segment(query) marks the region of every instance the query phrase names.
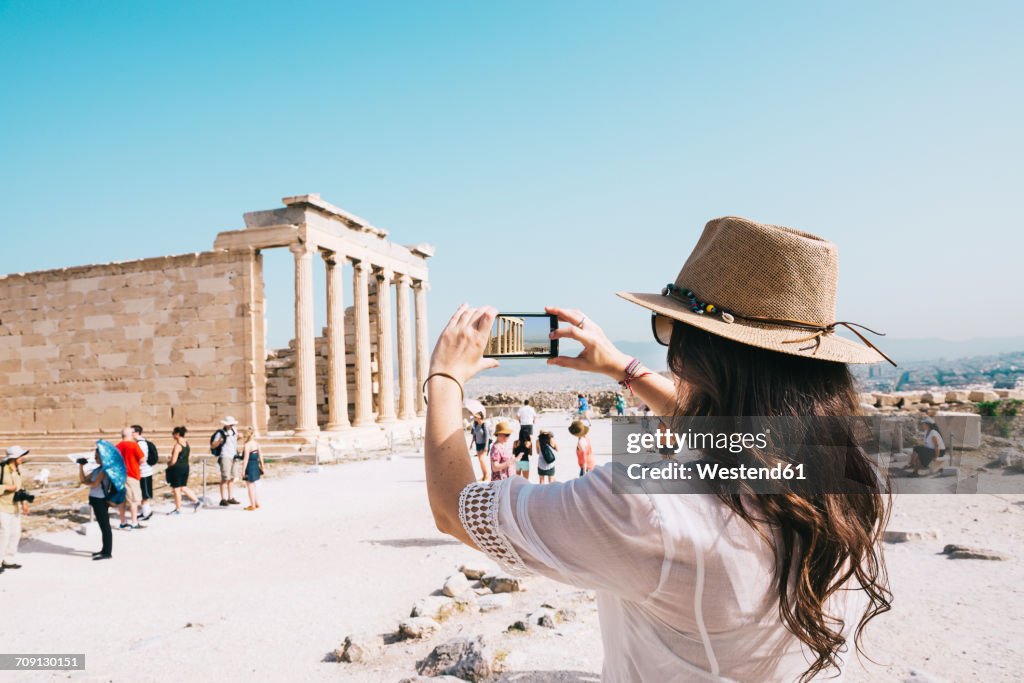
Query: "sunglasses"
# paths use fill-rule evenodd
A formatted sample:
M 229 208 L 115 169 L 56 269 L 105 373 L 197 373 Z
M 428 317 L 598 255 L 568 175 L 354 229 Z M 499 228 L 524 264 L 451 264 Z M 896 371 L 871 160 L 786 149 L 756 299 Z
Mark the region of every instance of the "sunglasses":
M 675 320 L 656 312 L 651 314 L 651 325 L 654 338 L 661 345 L 666 346 L 670 345 L 675 324 Z

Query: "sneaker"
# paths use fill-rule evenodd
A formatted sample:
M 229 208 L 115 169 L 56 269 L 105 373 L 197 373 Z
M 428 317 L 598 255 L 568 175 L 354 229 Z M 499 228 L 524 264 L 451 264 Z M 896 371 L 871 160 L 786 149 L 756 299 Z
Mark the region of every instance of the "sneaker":
M 130 528 L 135 529 L 142 529 L 147 528 L 140 524 L 136 524 L 136 525 Z
M 94 562 L 95 561 L 101 560 L 112 559 L 112 555 L 99 553 L 101 554 L 96 555 L 92 558 Z
M 172 511 L 166 514 L 176 516 L 181 514 L 179 509 L 176 509 Z
M 21 568 L 21 564 L 12 563 L 8 563 L 4 562 L 6 563 L 2 563 L 2 567 L 4 570 L 11 569 L 17 569 Z
M 131 525 L 126 523 L 123 523 L 119 525 L 119 529 L 124 530 L 129 530 L 133 527 Z
M 197 501 L 192 504 L 193 506 L 194 512 L 198 512 L 198 510 L 202 507 L 202 503 L 201 501 Z
M 228 501 L 229 504 L 236 505 L 241 504 L 236 500 L 237 499 L 232 498 L 228 499 Z
M 139 518 L 143 521 L 147 521 L 152 517 L 154 513 L 151 511 L 151 512 Z
M 250 505 L 250 506 L 245 507 L 244 510 L 249 511 L 253 511 L 257 509 L 255 506 Z
M 91 555 L 94 559 L 95 557 L 103 554 L 103 553 L 102 549 L 101 551 L 98 551 L 91 553 Z
M 229 505 L 229 501 L 226 499 L 222 499 L 219 504 L 221 506 L 227 506 Z

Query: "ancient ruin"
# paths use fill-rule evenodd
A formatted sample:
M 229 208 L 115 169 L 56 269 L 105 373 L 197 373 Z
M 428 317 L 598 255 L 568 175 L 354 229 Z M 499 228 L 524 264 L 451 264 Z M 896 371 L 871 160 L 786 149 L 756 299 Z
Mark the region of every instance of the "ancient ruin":
M 387 240 L 388 232 L 312 194 L 283 198 L 284 208 L 245 213 L 245 228 L 218 233 L 210 252 L 0 276 L 0 369 L 7 381 L 0 385 L 0 439 L 54 452 L 86 448 L 97 437 L 138 421 L 156 434 L 183 423 L 199 434 L 215 427 L 223 416 L 232 415 L 273 441 L 308 446 L 332 435 L 382 431 L 380 425 L 414 424 L 425 410 L 421 388 L 427 367 L 427 259 L 435 253 L 431 245 L 404 246 Z M 294 338 L 288 349 L 267 352 L 262 251 L 287 247 L 294 256 Z M 314 325 L 313 259 L 319 256 L 325 262 L 327 323 L 319 340 Z M 346 308 L 342 265 L 352 263 L 352 304 Z

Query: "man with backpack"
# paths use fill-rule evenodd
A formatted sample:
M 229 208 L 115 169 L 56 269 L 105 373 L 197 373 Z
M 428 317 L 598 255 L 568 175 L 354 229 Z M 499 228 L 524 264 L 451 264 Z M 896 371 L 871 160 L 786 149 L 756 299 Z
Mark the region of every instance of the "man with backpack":
M 210 440 L 211 454 L 217 457 L 221 476 L 220 487 L 220 506 L 226 506 L 240 503 L 233 498 L 232 487 L 233 482 L 236 477 L 237 464 L 241 459 L 238 448 L 238 439 L 235 427 L 238 423 L 232 416 L 227 416 L 222 422 L 222 427 L 214 432 Z
M 147 440 L 143 437 L 143 428 L 139 425 L 132 425 L 132 436 L 146 457 L 140 464 L 140 483 L 142 503 L 141 508 L 141 520 L 148 521 L 153 515 L 151 503 L 153 499 L 153 468 L 159 461 L 158 451 L 154 443 Z
M 142 493 L 140 480 L 141 474 L 141 464 L 147 459 L 142 450 L 132 437 L 132 429 L 127 427 L 122 430 L 122 440 L 114 446 L 124 459 L 126 474 L 125 490 L 126 494 L 125 502 L 120 504 L 119 508 L 120 520 L 120 529 L 133 529 L 137 530 L 145 528 L 138 520 L 138 509 L 142 499 Z M 125 514 L 126 506 L 130 515 L 131 525 L 127 522 Z

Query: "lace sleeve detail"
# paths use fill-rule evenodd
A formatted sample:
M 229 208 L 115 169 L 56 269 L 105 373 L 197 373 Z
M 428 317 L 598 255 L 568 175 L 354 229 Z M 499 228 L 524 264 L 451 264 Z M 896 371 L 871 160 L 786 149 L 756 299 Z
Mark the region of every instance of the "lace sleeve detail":
M 459 503 L 459 517 L 463 526 L 478 548 L 505 570 L 513 574 L 523 574 L 528 573 L 526 566 L 512 545 L 498 527 L 498 507 L 502 484 L 507 488 L 508 479 L 503 482 L 478 482 L 467 485 L 460 494 Z

